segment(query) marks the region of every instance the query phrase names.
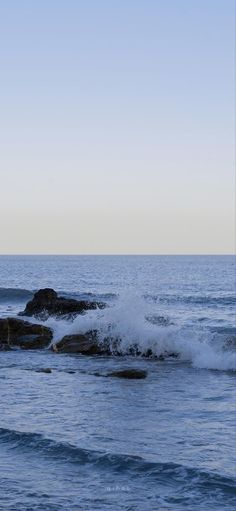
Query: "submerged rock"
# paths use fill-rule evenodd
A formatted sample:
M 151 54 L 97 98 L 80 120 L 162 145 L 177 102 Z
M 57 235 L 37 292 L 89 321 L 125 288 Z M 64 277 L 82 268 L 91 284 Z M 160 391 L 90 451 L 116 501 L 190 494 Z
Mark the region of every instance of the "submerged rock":
M 32 323 L 14 318 L 8 318 L 4 319 L 0 319 L 0 343 L 1 349 L 10 349 L 13 347 L 19 347 L 22 349 L 37 349 L 44 348 L 48 347 L 53 336 L 52 330 L 50 328 L 37 324 L 32 324 Z
M 162 326 L 166 326 L 173 325 L 174 323 L 170 321 L 169 317 L 157 315 L 156 314 L 152 314 L 152 315 L 145 316 L 145 319 L 150 323 L 154 325 Z
M 106 304 L 98 302 L 93 302 L 81 300 L 69 299 L 63 297 L 59 297 L 54 290 L 49 288 L 44 288 L 35 293 L 33 299 L 27 303 L 26 307 L 24 311 L 19 313 L 19 315 L 30 316 L 39 316 L 44 314 L 51 315 L 61 315 L 76 314 L 80 314 L 88 310 L 93 310 L 97 308 L 104 308 Z
M 139 369 L 135 369 L 131 368 L 129 369 L 125 369 L 111 372 L 107 374 L 107 376 L 112 377 L 122 378 L 129 379 L 145 379 L 147 376 L 147 371 Z
M 61 341 L 58 342 L 52 347 L 53 351 L 60 353 L 79 353 L 87 355 L 95 355 L 104 353 L 104 351 L 99 345 L 97 340 L 96 331 L 91 331 L 84 334 L 77 334 L 64 336 Z
M 223 349 L 227 351 L 228 350 L 236 350 L 236 336 L 233 335 L 229 337 L 225 340 L 224 344 Z
M 43 373 L 47 374 L 51 374 L 52 373 L 52 369 L 50 368 L 40 368 L 35 371 L 37 372 Z

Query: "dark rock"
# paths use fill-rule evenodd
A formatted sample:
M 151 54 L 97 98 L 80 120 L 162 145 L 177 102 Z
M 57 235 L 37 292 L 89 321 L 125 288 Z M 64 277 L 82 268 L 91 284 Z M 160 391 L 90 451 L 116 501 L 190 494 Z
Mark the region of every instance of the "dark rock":
M 8 344 L 2 343 L 0 340 L 0 351 L 10 351 L 11 349 L 11 348 Z
M 52 347 L 53 351 L 60 353 L 79 353 L 87 355 L 92 355 L 101 354 L 105 351 L 99 346 L 96 335 L 96 331 L 91 331 L 84 334 L 77 334 L 64 336 L 62 340 L 58 342 Z
M 14 318 L 7 318 L 5 319 L 0 319 L 0 345 L 4 347 L 4 349 L 9 349 L 13 347 L 19 347 L 23 349 L 37 349 L 44 348 L 48 347 L 53 336 L 51 329 L 41 325 L 28 322 Z
M 152 314 L 145 317 L 148 322 L 154 325 L 165 326 L 173 325 L 173 324 L 168 317 Z
M 152 351 L 149 347 L 146 351 L 147 352 L 141 353 L 139 353 L 143 356 L 141 357 L 148 358 L 154 358 L 154 356 Z
M 122 350 L 122 338 L 116 338 L 109 336 L 103 339 L 104 350 L 108 353 L 117 356 L 123 356 L 124 354 L 137 357 L 148 358 L 162 361 L 168 358 L 178 358 L 179 354 L 178 353 L 165 351 L 159 355 L 155 354 L 149 347 L 146 351 L 141 351 L 139 345 L 134 343 L 127 349 L 125 353 Z
M 52 369 L 50 368 L 40 368 L 39 370 L 38 368 L 36 372 L 44 373 L 48 374 L 52 373 Z
M 112 372 L 107 374 L 107 376 L 120 378 L 133 379 L 143 379 L 147 377 L 147 371 L 139 369 L 125 369 L 123 370 L 114 371 Z
M 154 354 L 152 350 L 150 348 L 145 352 L 141 353 L 137 353 L 140 354 L 143 358 L 147 358 L 154 359 L 159 361 L 163 361 L 169 358 L 178 358 L 179 356 L 179 354 L 175 352 L 169 352 L 165 350 L 164 352 L 159 355 Z
M 180 354 L 176 352 L 169 352 L 165 351 L 163 355 L 165 359 L 166 358 L 179 358 Z
M 224 344 L 223 349 L 227 351 L 228 350 L 236 350 L 236 336 L 233 335 L 229 337 L 225 340 Z
M 45 289 L 41 289 L 37 292 L 35 294 L 32 300 L 28 302 L 24 311 L 19 313 L 19 315 L 30 316 L 34 315 L 37 316 L 41 316 L 45 314 L 50 315 L 61 315 L 76 314 L 80 314 L 88 310 L 93 310 L 97 308 L 104 308 L 105 304 L 98 302 L 93 302 L 81 300 L 69 299 L 62 297 L 58 297 L 57 293 L 52 289 L 47 288 Z

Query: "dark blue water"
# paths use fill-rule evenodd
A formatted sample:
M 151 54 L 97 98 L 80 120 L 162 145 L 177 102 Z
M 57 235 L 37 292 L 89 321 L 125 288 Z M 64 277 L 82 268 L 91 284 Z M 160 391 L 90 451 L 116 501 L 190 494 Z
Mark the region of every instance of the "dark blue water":
M 235 409 L 236 395 L 235 386 L 236 352 L 233 344 L 228 346 L 226 341 L 236 335 L 235 314 L 235 260 L 232 256 L 172 257 L 164 256 L 16 257 L 2 256 L 0 260 L 0 317 L 13 316 L 22 309 L 34 290 L 49 286 L 68 296 L 104 299 L 110 306 L 104 310 L 90 311 L 70 322 L 50 318 L 47 322 L 54 330 L 54 341 L 68 333 L 83 332 L 92 328 L 98 328 L 102 339 L 108 331 L 122 338 L 123 357 L 95 357 L 59 355 L 47 350 L 0 352 L 0 510 L 110 510 L 114 511 L 155 510 L 234 510 L 236 503 L 236 477 L 235 450 L 236 440 Z M 127 367 L 145 368 L 149 376 L 144 380 L 133 381 L 99 377 L 95 373 L 105 374 L 111 370 Z M 179 352 L 179 358 L 160 361 L 127 356 L 128 349 L 135 342 L 143 352 L 149 347 L 158 355 L 165 349 Z M 38 368 L 52 368 L 52 374 L 39 373 Z

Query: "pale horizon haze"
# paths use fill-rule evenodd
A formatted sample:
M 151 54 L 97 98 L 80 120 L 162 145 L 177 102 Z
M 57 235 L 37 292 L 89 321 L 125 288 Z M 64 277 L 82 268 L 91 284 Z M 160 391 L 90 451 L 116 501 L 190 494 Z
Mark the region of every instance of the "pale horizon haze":
M 42 0 L 35 2 L 28 0 L 0 0 L 0 71 L 1 75 L 0 166 L 1 199 L 0 204 L 0 254 L 233 254 L 235 246 L 235 0 Z

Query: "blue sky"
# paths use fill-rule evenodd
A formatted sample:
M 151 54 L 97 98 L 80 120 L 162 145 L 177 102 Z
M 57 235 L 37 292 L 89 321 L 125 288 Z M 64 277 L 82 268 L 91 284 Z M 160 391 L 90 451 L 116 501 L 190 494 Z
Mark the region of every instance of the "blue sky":
M 229 253 L 234 251 L 234 86 L 234 0 L 70 0 L 10 1 L 0 3 L 1 134 L 0 169 L 1 184 L 0 223 L 1 232 L 0 253 Z

